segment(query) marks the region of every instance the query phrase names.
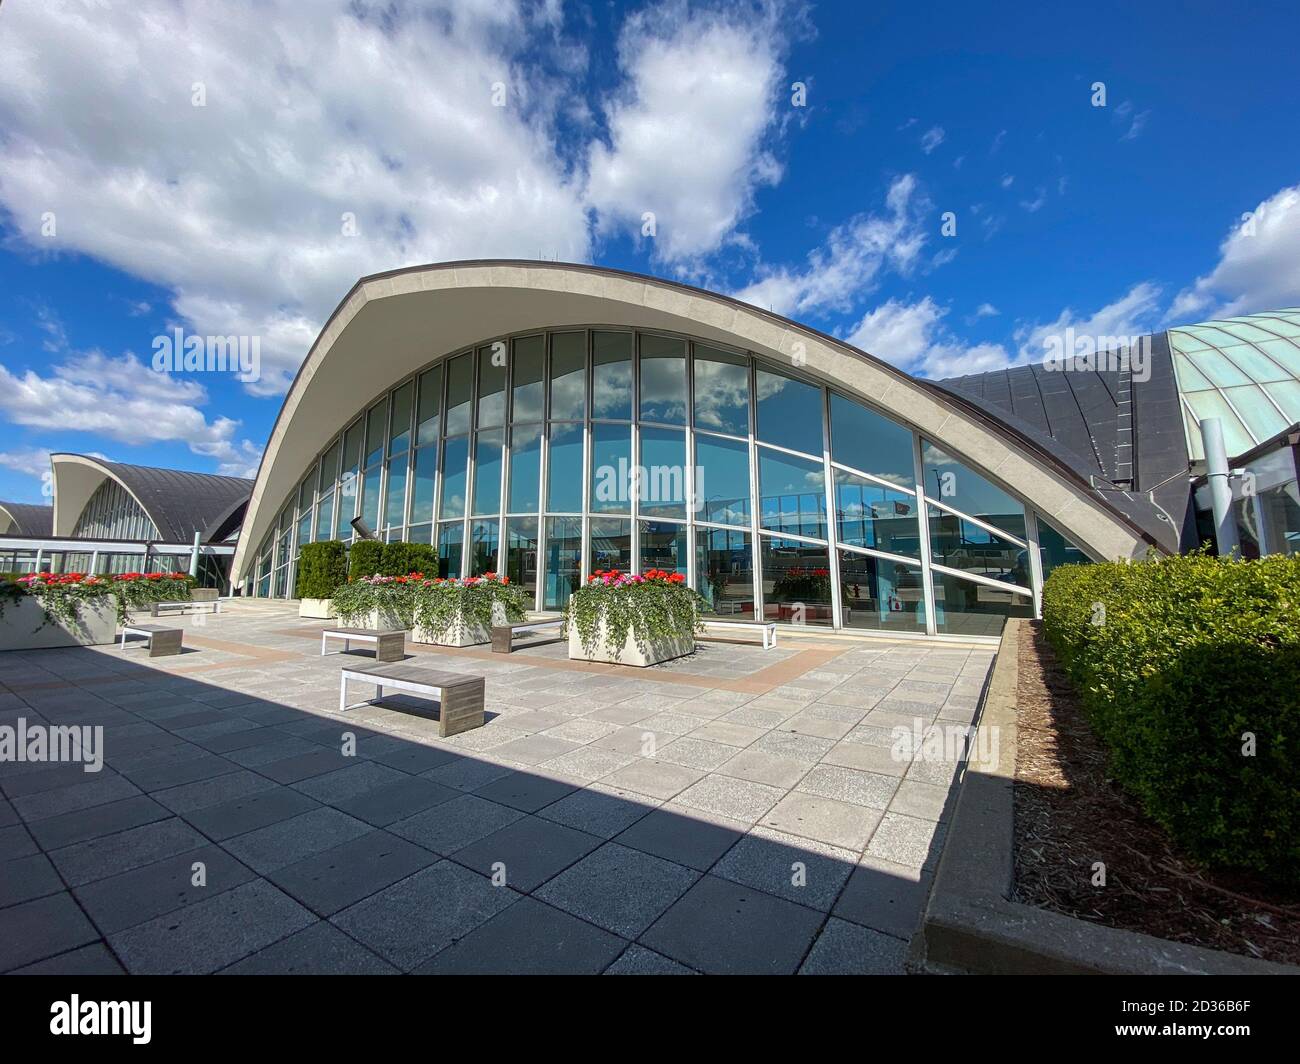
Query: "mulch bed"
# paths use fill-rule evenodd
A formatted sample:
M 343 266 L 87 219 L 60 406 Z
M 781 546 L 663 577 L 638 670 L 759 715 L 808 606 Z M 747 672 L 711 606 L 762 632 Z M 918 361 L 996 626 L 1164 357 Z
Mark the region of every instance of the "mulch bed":
M 1246 876 L 1209 872 L 1182 856 L 1168 838 L 1106 774 L 1105 750 L 1088 727 L 1078 700 L 1042 634 L 1040 623 L 1023 625 L 1019 649 L 1017 769 L 1015 791 L 1015 900 L 1112 927 L 1273 961 L 1300 964 L 1300 897 Z M 1106 886 L 1093 887 L 1093 865 L 1100 860 L 1106 867 Z

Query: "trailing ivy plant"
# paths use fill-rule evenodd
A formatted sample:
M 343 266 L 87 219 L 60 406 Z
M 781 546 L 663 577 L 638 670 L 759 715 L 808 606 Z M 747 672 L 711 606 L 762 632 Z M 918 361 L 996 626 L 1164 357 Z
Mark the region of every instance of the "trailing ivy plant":
M 522 589 L 510 583 L 509 578 L 491 572 L 480 577 L 423 580 L 415 586 L 415 623 L 429 631 L 436 638 L 448 637 L 459 622 L 466 628 L 489 628 L 495 623 L 494 606 L 499 603 L 504 620 L 508 623 L 522 622 L 526 615 L 526 595 Z
M 596 651 L 603 627 L 605 647 L 615 660 L 619 658 L 630 632 L 641 651 L 649 653 L 654 644 L 692 636 L 703 628 L 701 613 L 705 604 L 697 592 L 686 586 L 684 575 L 652 568 L 643 574 L 634 575 L 608 571 L 595 571 L 586 585 L 575 590 L 565 609 L 564 631 L 575 630 L 587 654 Z
M 354 579 L 334 589 L 332 601 L 335 613 L 344 624 L 361 627 L 367 625 L 373 611 L 378 611 L 395 619 L 401 627 L 409 629 L 413 626 L 415 603 L 414 592 L 416 584 L 424 578 L 419 574 L 395 577 L 375 575 Z
M 15 604 L 23 597 L 33 597 L 43 610 L 43 621 L 34 631 L 57 622 L 73 628 L 79 622 L 81 605 L 102 602 L 112 597 L 118 622 L 125 622 L 129 611 L 143 608 L 154 602 L 188 600 L 196 580 L 184 573 L 132 573 L 100 576 L 72 573 L 60 574 L 50 573 L 28 574 L 0 584 L 0 618 L 6 604 Z

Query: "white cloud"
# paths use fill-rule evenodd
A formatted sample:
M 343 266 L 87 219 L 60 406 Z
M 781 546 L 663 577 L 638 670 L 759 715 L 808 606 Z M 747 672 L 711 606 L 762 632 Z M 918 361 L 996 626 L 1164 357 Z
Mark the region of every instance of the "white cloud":
M 1186 323 L 1190 320 L 1284 308 L 1300 304 L 1300 185 L 1282 189 L 1261 203 L 1230 230 L 1220 245 L 1219 260 L 1212 270 L 1178 294 L 1166 320 L 1171 324 Z
M 1003 189 L 1008 189 L 1015 183 L 1015 175 L 1007 174 L 1001 179 L 1000 184 Z
M 936 126 L 926 131 L 922 137 L 920 143 L 922 151 L 927 155 L 932 153 L 938 146 L 942 144 L 945 138 L 945 132 L 942 127 Z
M 1046 189 L 1040 186 L 1037 190 L 1036 197 L 1032 200 L 1024 200 L 1020 201 L 1020 205 L 1027 213 L 1035 213 L 1043 207 L 1047 201 L 1047 194 Z
M 16 451 L 0 452 L 0 466 L 40 479 L 50 471 L 50 450 L 46 448 L 30 448 Z
M 618 59 L 625 86 L 604 109 L 609 141 L 591 145 L 586 197 L 599 215 L 599 232 L 631 232 L 639 240 L 646 235 L 646 214 L 653 214 L 653 259 L 678 266 L 720 248 L 751 210 L 757 189 L 779 182 L 783 169 L 767 145 L 778 126 L 784 43 L 789 24 L 782 4 L 774 1 L 755 10 L 742 6 L 717 12 L 690 9 L 684 2 L 673 2 L 629 16 L 619 37 Z
M 993 316 L 997 316 L 1001 313 L 995 306 L 990 303 L 986 302 L 979 305 L 974 315 L 978 318 Z
M 1150 282 L 1140 282 L 1132 287 L 1125 295 L 1085 317 L 1070 308 L 1063 309 L 1056 319 L 1049 323 L 1026 324 L 1017 329 L 1015 337 L 1019 347 L 1019 361 L 1040 363 L 1057 349 L 1073 352 L 1073 348 L 1056 346 L 1070 330 L 1075 337 L 1091 337 L 1100 351 L 1123 345 L 1110 342 L 1114 339 L 1144 335 L 1156 328 L 1161 289 Z
M 737 294 L 737 298 L 787 316 L 826 310 L 848 310 L 873 287 L 881 270 L 889 267 L 906 276 L 914 267 L 927 238 L 921 220 L 931 205 L 918 188 L 914 174 L 895 178 L 887 193 L 885 214 L 861 214 L 832 230 L 824 244 L 810 252 L 804 269 L 772 268 L 760 272 L 759 278 Z
M 1150 115 L 1150 110 L 1134 113 L 1134 106 L 1131 101 L 1125 100 L 1116 106 L 1114 113 L 1116 118 L 1122 126 L 1127 126 L 1126 130 L 1120 137 L 1120 141 L 1135 140 L 1140 136 L 1146 125 Z
M 246 333 L 263 336 L 264 391 L 283 389 L 323 320 L 358 277 L 377 270 L 458 257 L 546 255 L 582 261 L 590 248 L 580 179 L 559 153 L 555 131 L 568 75 L 541 57 L 569 57 L 573 50 L 527 32 L 537 24 L 554 39 L 556 6 L 535 11 L 511 0 L 467 4 L 442 0 L 396 10 L 364 0 L 303 4 L 280 0 L 229 0 L 225 3 L 134 1 L 117 5 L 16 2 L 4 5 L 5 62 L 0 66 L 1 202 L 24 241 L 40 249 L 84 253 L 172 291 L 175 311 L 199 334 Z M 42 213 L 55 213 L 57 237 L 41 236 Z M 343 214 L 356 216 L 358 236 L 343 235 Z M 493 85 L 504 86 L 506 107 L 492 106 Z M 196 82 L 206 94 L 206 107 L 191 105 Z
M 847 338 L 848 342 L 913 374 L 934 378 L 939 378 L 981 372 L 1006 366 L 1012 360 L 1001 344 L 984 343 L 968 346 L 953 336 L 941 323 L 948 311 L 927 296 L 919 302 L 910 304 L 892 299 L 872 310 L 859 321 Z

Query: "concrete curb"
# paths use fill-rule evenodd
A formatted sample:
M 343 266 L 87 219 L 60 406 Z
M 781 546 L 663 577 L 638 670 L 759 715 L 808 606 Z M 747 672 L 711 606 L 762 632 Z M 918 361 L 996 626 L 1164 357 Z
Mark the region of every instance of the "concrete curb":
M 947 838 L 920 928 L 910 944 L 909 968 L 934 973 L 1007 974 L 1300 974 L 1300 968 L 1163 940 L 1148 935 L 1106 927 L 1009 900 L 1014 874 L 1014 817 L 1013 794 L 1016 754 L 1018 649 L 1022 620 L 1008 621 L 979 717 L 979 730 L 996 729 L 998 760 L 996 767 L 971 764 L 965 772 Z M 984 750 L 987 736 L 977 736 L 976 749 Z

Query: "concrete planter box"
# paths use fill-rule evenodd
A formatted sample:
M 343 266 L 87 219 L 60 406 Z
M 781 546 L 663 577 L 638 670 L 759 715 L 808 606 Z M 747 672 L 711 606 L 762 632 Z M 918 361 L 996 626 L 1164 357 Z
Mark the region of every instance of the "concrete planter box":
M 359 626 L 374 630 L 408 630 L 408 625 L 397 615 L 386 610 L 376 609 L 371 611 L 364 624 Z
M 647 642 L 644 649 L 637 643 L 637 632 L 635 626 L 630 630 L 620 652 L 615 656 L 615 648 L 609 646 L 605 633 L 604 621 L 598 627 L 596 642 L 590 652 L 585 649 L 575 626 L 570 626 L 568 637 L 568 655 L 570 659 L 605 662 L 638 667 L 645 667 L 690 654 L 695 651 L 695 636 L 692 632 Z
M 16 602 L 6 602 L 0 622 L 0 650 L 22 650 L 110 644 L 115 643 L 117 630 L 116 600 L 110 596 L 97 603 L 81 604 L 76 624 L 69 626 L 57 618 L 45 624 L 45 614 L 39 602 L 33 596 L 23 596 Z
M 441 633 L 436 635 L 429 629 L 419 625 L 414 626 L 411 637 L 413 642 L 435 645 L 461 647 L 486 644 L 491 641 L 490 627 L 466 621 L 463 614 L 457 614 L 447 629 Z
M 333 607 L 332 599 L 305 598 L 300 600 L 299 607 L 299 618 L 318 619 L 332 619 L 336 616 Z

